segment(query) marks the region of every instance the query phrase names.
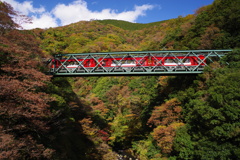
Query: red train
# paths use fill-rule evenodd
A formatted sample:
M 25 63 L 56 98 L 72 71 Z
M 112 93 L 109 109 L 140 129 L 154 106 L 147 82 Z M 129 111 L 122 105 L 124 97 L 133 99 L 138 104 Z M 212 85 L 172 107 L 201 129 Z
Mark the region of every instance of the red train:
M 205 58 L 202 54 L 198 56 L 187 56 L 189 57 L 181 56 L 173 56 L 161 57 L 157 56 L 153 57 L 154 56 L 136 57 L 127 57 L 121 58 L 123 57 L 111 58 L 101 58 L 97 59 L 93 58 L 81 59 L 82 58 L 73 59 L 75 58 L 69 59 L 63 59 L 59 60 L 53 59 L 52 62 L 51 69 L 66 70 L 66 68 L 69 70 L 77 70 L 75 71 L 82 70 L 91 69 L 95 68 L 99 69 L 108 70 L 119 68 L 123 69 L 140 68 L 179 68 L 194 67 L 199 66 L 199 68 L 203 68 L 205 66 L 206 62 Z

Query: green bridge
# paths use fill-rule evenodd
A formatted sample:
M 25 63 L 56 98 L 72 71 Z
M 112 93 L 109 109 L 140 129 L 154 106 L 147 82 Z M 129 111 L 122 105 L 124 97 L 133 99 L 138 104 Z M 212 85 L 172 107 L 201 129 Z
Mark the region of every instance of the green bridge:
M 222 57 L 233 50 L 178 50 L 166 51 L 168 50 L 160 51 L 149 51 L 117 52 L 95 53 L 62 54 L 56 54 L 53 58 L 48 61 L 49 67 L 49 74 L 56 76 L 108 76 L 127 75 L 131 76 L 138 75 L 171 75 L 194 74 L 198 74 L 203 72 L 205 66 L 207 66 L 212 62 L 220 60 L 221 56 Z

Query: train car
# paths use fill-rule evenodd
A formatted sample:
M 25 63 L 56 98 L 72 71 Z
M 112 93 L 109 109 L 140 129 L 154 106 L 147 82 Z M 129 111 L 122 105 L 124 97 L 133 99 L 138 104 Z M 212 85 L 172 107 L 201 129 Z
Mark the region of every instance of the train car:
M 74 71 L 79 72 L 84 72 L 88 70 L 105 71 L 111 71 L 109 70 L 115 71 L 113 70 L 120 71 L 135 70 L 139 71 L 145 69 L 150 69 L 152 68 L 157 70 L 158 69 L 184 69 L 187 67 L 193 67 L 199 66 L 197 67 L 202 68 L 206 65 L 206 61 L 204 56 L 202 55 L 198 55 L 200 56 L 172 56 L 162 57 L 158 56 L 132 57 L 126 57 L 106 58 L 102 58 L 96 59 L 92 58 L 84 59 L 68 59 L 54 60 L 53 58 L 51 68 L 59 71 L 60 72 Z

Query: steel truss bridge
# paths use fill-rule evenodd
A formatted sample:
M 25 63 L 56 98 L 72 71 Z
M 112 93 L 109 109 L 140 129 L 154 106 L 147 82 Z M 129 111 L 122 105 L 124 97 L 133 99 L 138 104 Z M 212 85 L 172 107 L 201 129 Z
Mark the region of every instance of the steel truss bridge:
M 49 74 L 56 76 L 109 76 L 126 75 L 130 76 L 139 75 L 169 75 L 198 74 L 203 72 L 205 66 L 207 66 L 211 63 L 219 60 L 225 55 L 233 50 L 179 50 L 169 51 L 165 50 L 163 51 L 149 51 L 117 52 L 95 53 L 64 54 L 58 54 L 54 55 L 54 58 L 49 60 L 50 68 Z M 127 60 L 131 60 L 131 65 L 126 66 Z M 111 65 L 104 64 L 104 62 L 109 62 L 107 61 L 111 61 Z M 90 65 L 86 64 L 90 62 Z

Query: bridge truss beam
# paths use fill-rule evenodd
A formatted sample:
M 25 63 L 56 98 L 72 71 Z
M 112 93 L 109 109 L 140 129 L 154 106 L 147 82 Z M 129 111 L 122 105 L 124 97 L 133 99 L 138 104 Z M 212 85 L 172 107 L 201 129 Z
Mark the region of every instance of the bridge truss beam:
M 95 53 L 66 54 L 60 54 L 54 55 L 54 58 L 50 60 L 50 69 L 49 74 L 56 76 L 99 76 L 122 75 L 170 75 L 193 74 L 198 74 L 203 72 L 204 67 L 213 62 L 218 60 L 232 50 L 180 50 L 178 51 L 147 51 L 125 52 L 117 52 Z

